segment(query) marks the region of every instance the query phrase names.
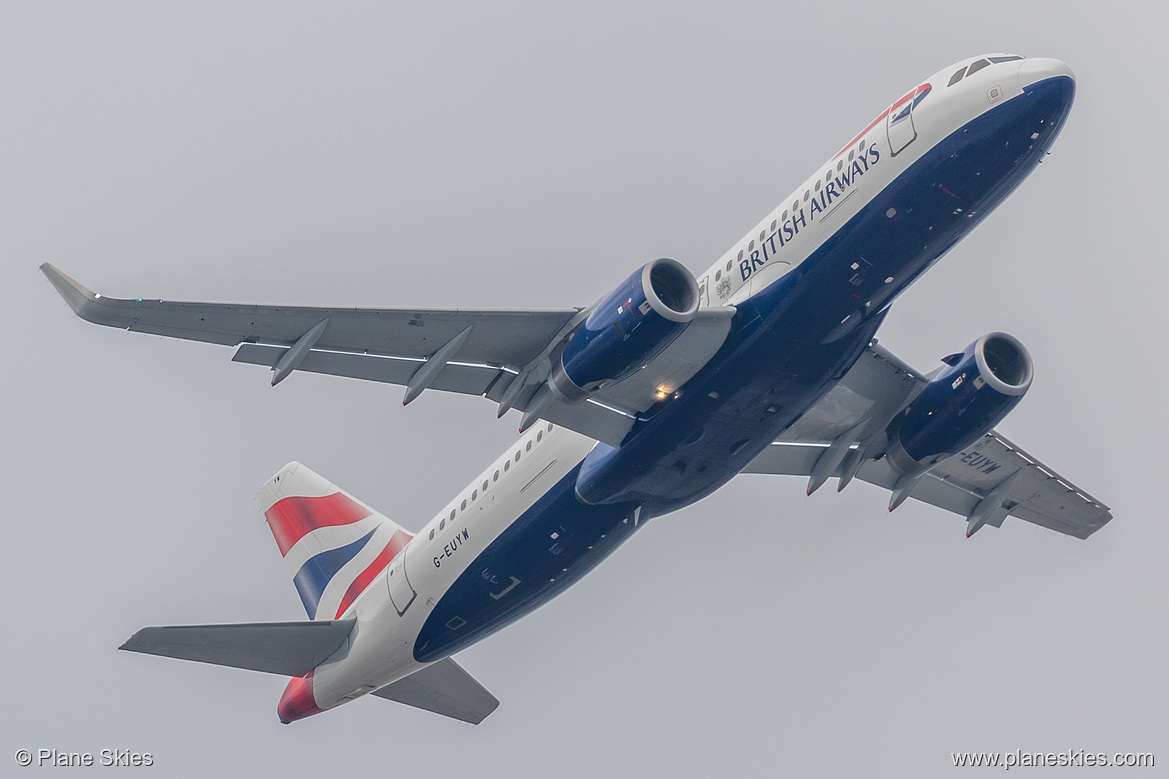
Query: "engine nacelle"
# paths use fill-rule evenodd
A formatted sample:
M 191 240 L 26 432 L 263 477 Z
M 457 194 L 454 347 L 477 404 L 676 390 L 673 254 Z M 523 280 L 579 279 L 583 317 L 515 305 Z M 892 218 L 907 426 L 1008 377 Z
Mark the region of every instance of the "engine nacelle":
M 636 271 L 597 305 L 589 316 L 573 333 L 551 375 L 550 386 L 561 399 L 570 403 L 578 402 L 599 389 L 627 378 L 659 354 L 680 335 L 696 315 L 699 302 L 699 290 L 693 275 L 680 262 L 663 258 L 651 262 Z
M 900 415 L 890 425 L 886 456 L 897 471 L 904 475 L 916 475 L 973 444 L 1000 422 L 1019 402 L 1030 386 L 1033 375 L 1033 363 L 1025 347 L 1015 338 L 1005 333 L 995 332 L 983 336 L 968 346 L 964 352 L 948 356 L 944 361 L 950 366 L 937 375 Z

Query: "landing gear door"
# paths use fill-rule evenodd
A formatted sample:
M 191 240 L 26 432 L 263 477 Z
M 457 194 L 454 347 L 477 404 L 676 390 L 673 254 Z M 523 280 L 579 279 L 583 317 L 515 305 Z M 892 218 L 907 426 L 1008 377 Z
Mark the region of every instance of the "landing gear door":
M 409 581 L 407 576 L 404 562 L 409 548 L 408 543 L 391 563 L 387 577 L 390 598 L 399 616 L 403 615 L 415 599 L 417 595 Z
M 917 135 L 913 120 L 914 92 L 912 91 L 891 107 L 889 112 L 886 126 L 891 155 L 896 156 L 915 140 Z

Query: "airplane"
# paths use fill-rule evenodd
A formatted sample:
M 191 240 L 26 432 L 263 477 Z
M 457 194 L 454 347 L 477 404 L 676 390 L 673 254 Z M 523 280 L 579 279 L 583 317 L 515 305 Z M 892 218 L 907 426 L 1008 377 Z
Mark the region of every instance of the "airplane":
M 857 478 L 890 491 L 890 512 L 911 497 L 965 517 L 967 537 L 1010 516 L 1074 537 L 1085 539 L 1112 519 L 1108 508 L 994 430 L 1033 383 L 1034 362 L 1018 338 L 998 331 L 982 335 L 923 375 L 877 342 L 876 333 L 896 297 L 993 211 L 1043 161 L 1065 122 L 1075 95 L 1075 75 L 1059 60 L 995 53 L 955 63 L 905 92 L 698 277 L 672 258 L 648 261 L 592 306 L 578 309 L 515 311 L 322 308 L 216 304 L 104 298 L 45 263 L 41 269 L 78 316 L 90 323 L 236 347 L 233 361 L 268 367 L 273 387 L 298 370 L 403 385 L 405 405 L 427 389 L 481 396 L 521 415 L 521 437 L 414 534 L 299 463 L 287 464 L 259 490 L 261 507 L 309 618 L 302 622 L 149 627 L 136 632 L 120 649 L 290 676 L 276 713 L 286 724 L 372 694 L 477 725 L 499 701 L 456 663 L 452 656 L 536 609 L 579 580 L 649 521 L 699 501 L 741 473 L 804 476 L 809 495 L 833 477 L 840 491 Z

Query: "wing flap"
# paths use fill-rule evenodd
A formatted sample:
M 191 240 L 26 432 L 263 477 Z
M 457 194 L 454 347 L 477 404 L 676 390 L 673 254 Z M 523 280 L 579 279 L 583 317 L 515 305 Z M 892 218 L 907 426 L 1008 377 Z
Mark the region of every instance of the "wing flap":
M 828 449 L 827 445 L 819 443 L 797 443 L 780 440 L 774 443 L 762 452 L 741 471 L 742 474 L 759 474 L 801 476 L 809 476 L 818 458 Z
M 636 419 L 632 416 L 589 400 L 575 405 L 554 403 L 540 416 L 548 421 L 560 426 L 573 430 L 615 447 L 620 446 Z
M 478 724 L 498 707 L 499 701 L 451 658 L 446 658 L 393 683 L 372 692 L 373 695 L 472 724 Z
M 303 676 L 331 656 L 344 645 L 355 623 L 354 619 L 327 621 L 148 627 L 138 631 L 118 649 L 135 652 L 295 677 Z
M 418 359 L 343 352 L 310 350 L 296 370 L 395 384 L 405 385 L 424 362 Z M 447 363 L 428 387 L 431 389 L 482 396 L 502 372 L 501 368 L 484 365 L 458 364 Z M 232 359 L 237 362 L 274 367 L 287 350 L 284 346 L 245 343 L 239 347 Z

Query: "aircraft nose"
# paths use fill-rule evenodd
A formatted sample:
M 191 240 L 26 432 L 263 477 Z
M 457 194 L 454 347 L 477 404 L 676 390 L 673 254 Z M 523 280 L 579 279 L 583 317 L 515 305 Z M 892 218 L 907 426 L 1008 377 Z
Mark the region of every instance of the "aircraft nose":
M 1025 90 L 1030 86 L 1041 81 L 1061 77 L 1066 77 L 1074 83 L 1075 79 L 1074 73 L 1068 65 L 1060 60 L 1049 58 L 1029 58 L 1021 62 L 1018 67 L 1018 75 L 1020 87 Z

